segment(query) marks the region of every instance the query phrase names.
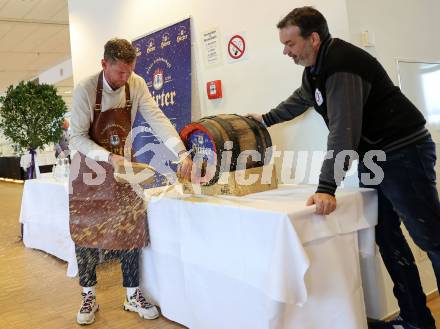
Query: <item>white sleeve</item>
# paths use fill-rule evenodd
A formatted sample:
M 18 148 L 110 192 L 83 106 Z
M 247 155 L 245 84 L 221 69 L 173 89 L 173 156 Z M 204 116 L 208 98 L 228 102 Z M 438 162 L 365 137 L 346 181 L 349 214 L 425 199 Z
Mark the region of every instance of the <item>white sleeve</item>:
M 160 109 L 153 98 L 149 91 L 145 82 L 141 77 L 140 81 L 139 100 L 139 111 L 145 120 L 151 127 L 159 138 L 165 145 L 168 148 L 177 156 L 180 152 L 187 151 L 179 136 L 175 128 L 170 121 Z
M 94 107 L 91 106 L 86 90 L 83 85 L 78 85 L 75 89 L 73 95 L 70 126 L 71 132 L 70 141 L 69 145 L 72 150 L 77 150 L 90 158 L 99 161 L 107 161 L 109 156 L 110 152 L 97 144 L 90 138 L 89 133 L 91 122 L 91 112 Z

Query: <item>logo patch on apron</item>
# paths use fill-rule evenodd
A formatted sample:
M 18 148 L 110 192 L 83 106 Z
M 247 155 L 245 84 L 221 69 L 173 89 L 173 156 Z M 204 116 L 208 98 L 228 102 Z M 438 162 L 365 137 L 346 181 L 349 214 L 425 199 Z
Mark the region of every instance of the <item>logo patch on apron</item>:
M 118 146 L 120 143 L 120 139 L 119 135 L 111 135 L 110 138 L 110 144 L 113 146 Z
M 318 106 L 321 106 L 323 103 L 323 98 L 322 93 L 318 90 L 320 89 L 316 89 L 315 92 L 315 96 L 316 104 L 317 102 Z

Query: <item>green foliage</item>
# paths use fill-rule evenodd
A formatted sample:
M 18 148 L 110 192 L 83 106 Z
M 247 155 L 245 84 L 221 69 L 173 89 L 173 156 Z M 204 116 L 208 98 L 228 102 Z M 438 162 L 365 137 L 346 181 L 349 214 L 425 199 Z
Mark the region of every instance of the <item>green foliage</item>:
M 56 88 L 50 85 L 44 84 L 39 85 L 32 82 L 20 82 L 16 87 L 10 86 L 7 91 L 6 96 L 0 97 L 1 108 L 0 109 L 0 129 L 6 137 L 16 144 L 23 150 L 40 148 L 49 143 L 54 143 L 58 142 L 62 134 L 62 128 L 63 116 L 67 110 L 66 106 L 62 98 L 56 94 Z

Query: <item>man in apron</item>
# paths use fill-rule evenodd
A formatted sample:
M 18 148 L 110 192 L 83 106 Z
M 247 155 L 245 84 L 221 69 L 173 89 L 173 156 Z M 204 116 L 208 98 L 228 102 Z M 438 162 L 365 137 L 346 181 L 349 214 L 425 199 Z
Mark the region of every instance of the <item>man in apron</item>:
M 112 39 L 105 44 L 102 62 L 102 71 L 80 82 L 75 89 L 72 103 L 70 148 L 79 152 L 72 158 L 69 201 L 71 235 L 75 244 L 83 301 L 76 318 L 79 324 L 89 324 L 94 322 L 94 313 L 98 310 L 95 288 L 96 282 L 96 268 L 99 258 L 99 249 L 114 251 L 120 258 L 123 277 L 123 285 L 127 290 L 124 306 L 124 310 L 136 312 L 144 319 L 156 319 L 159 315 L 157 308 L 145 299 L 139 287 L 139 269 L 138 260 L 140 249 L 146 245 L 148 240 L 148 233 L 143 199 L 134 192 L 130 184 L 122 184 L 115 181 L 113 173 L 124 161 L 124 150 L 125 142 L 130 131 L 136 114 L 139 111 L 145 120 L 153 129 L 156 134 L 176 156 L 182 156 L 178 172 L 182 177 L 189 178 L 192 164 L 190 158 L 184 158 L 185 148 L 173 126 L 154 101 L 144 80 L 133 72 L 136 58 L 135 48 L 125 39 Z

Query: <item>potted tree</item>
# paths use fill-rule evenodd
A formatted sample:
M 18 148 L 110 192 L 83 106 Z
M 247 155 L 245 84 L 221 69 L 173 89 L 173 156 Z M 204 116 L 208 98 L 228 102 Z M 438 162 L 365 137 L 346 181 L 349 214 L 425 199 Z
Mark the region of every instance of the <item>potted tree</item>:
M 56 143 L 60 139 L 62 132 L 62 128 L 63 116 L 67 110 L 65 103 L 61 97 L 57 95 L 55 86 L 44 84 L 37 84 L 30 81 L 28 82 L 21 82 L 16 86 L 10 86 L 7 91 L 5 96 L 0 97 L 1 108 L 0 109 L 0 128 L 5 136 L 15 144 L 16 144 L 21 151 L 29 151 L 31 155 L 31 164 L 27 171 L 29 180 L 35 177 L 35 158 L 36 150 L 50 143 Z

